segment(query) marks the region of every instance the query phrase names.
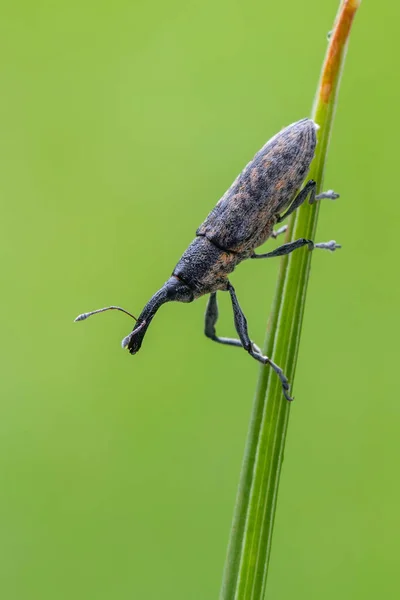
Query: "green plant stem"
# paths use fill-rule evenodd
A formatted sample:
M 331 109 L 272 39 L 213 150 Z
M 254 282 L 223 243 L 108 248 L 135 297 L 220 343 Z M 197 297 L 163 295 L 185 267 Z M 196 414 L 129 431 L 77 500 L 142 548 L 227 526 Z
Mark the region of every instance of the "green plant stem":
M 284 399 L 279 380 L 270 368 L 261 367 L 242 469 L 220 599 L 225 600 L 260 600 L 265 593 L 278 489 L 290 409 L 290 403 Z M 265 353 L 281 366 L 292 383 L 294 378 L 300 338 L 312 253 L 305 248 L 282 258 L 273 305 L 268 324 Z M 361 0 L 344 0 L 341 4 L 329 42 L 311 117 L 319 125 L 317 150 L 308 177 L 317 181 L 317 193 L 322 192 L 323 177 L 340 79 L 352 22 Z M 319 206 L 318 202 L 312 205 L 304 204 L 290 219 L 286 242 L 301 238 L 315 239 Z

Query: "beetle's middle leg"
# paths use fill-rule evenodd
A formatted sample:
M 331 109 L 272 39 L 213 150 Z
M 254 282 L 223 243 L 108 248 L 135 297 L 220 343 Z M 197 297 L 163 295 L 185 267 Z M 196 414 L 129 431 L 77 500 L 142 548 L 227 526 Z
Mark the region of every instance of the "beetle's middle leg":
M 304 246 L 307 245 L 309 250 L 313 250 L 314 248 L 330 250 L 332 252 L 342 247 L 333 240 L 329 241 L 330 242 L 315 243 L 311 240 L 303 238 L 299 239 L 294 241 L 283 245 L 268 253 L 262 254 L 258 254 L 254 253 L 249 257 L 253 259 L 264 258 L 269 258 L 281 256 L 289 254 L 295 250 Z
M 288 228 L 288 225 L 284 225 L 277 230 L 272 231 L 271 235 L 269 236 L 274 239 L 275 239 L 280 235 L 286 232 Z
M 277 222 L 278 224 L 284 220 L 298 208 L 302 205 L 309 195 L 309 204 L 313 204 L 316 200 L 327 199 L 335 200 L 340 196 L 332 190 L 325 192 L 316 195 L 315 191 L 316 187 L 316 182 L 313 180 L 309 180 L 304 187 L 298 194 L 293 201 L 291 205 L 286 212 L 282 215 L 278 217 Z

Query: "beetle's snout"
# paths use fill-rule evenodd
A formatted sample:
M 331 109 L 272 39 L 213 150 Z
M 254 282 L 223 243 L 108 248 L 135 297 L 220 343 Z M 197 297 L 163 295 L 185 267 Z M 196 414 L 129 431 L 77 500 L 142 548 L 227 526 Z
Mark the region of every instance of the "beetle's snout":
M 142 344 L 143 339 L 146 329 L 146 320 L 141 323 L 137 323 L 135 327 L 132 332 L 125 337 L 121 342 L 122 348 L 127 348 L 132 355 L 136 354 L 139 350 Z
M 128 349 L 131 355 L 135 355 L 140 349 L 142 342 L 142 340 L 138 340 L 136 336 L 132 336 L 132 334 L 130 334 L 130 338 L 128 344 Z
M 128 349 L 130 354 L 133 355 L 135 355 L 139 350 L 141 346 L 141 342 L 140 344 L 132 344 L 128 345 Z

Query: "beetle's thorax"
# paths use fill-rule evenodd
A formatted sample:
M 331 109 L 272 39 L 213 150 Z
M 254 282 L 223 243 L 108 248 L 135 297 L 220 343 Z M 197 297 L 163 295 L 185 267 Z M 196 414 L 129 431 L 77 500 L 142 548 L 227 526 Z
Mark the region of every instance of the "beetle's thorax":
M 173 274 L 188 285 L 193 291 L 196 298 L 215 291 L 227 289 L 227 275 L 233 271 L 237 264 L 247 257 L 245 254 L 240 254 L 227 251 L 219 247 L 204 236 L 197 236 L 189 246 L 182 256 L 175 268 Z

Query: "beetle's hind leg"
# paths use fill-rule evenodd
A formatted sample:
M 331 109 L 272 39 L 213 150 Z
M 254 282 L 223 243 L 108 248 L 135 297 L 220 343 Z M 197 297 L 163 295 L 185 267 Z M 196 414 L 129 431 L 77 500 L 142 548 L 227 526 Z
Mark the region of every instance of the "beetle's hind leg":
M 263 355 L 261 351 L 249 338 L 247 326 L 247 321 L 239 305 L 233 286 L 228 282 L 228 290 L 230 294 L 233 308 L 235 328 L 239 336 L 240 340 L 229 338 L 221 338 L 216 335 L 215 325 L 218 318 L 218 309 L 216 297 L 216 293 L 211 294 L 207 307 L 205 321 L 205 332 L 206 336 L 220 343 L 242 347 L 254 358 L 263 364 L 269 364 L 280 378 L 284 395 L 287 400 L 291 401 L 292 399 L 289 394 L 289 383 L 281 368 L 277 365 L 269 358 Z
M 309 204 L 313 204 L 315 201 L 325 199 L 335 200 L 335 199 L 339 198 L 339 194 L 335 193 L 333 190 L 329 190 L 316 195 L 315 191 L 316 187 L 316 182 L 313 180 L 309 180 L 304 187 L 298 194 L 295 198 L 287 211 L 282 215 L 278 217 L 277 222 L 279 223 L 284 220 L 298 208 L 302 205 L 309 195 Z

